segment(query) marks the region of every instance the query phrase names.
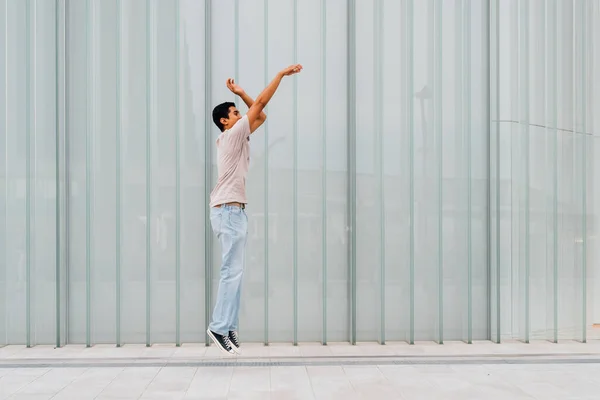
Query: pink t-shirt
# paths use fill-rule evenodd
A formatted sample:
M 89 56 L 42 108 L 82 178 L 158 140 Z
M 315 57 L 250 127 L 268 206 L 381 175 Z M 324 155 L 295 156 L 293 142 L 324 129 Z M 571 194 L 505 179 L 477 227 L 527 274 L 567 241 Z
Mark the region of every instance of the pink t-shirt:
M 217 156 L 218 178 L 217 183 L 212 192 L 210 197 L 210 207 L 232 202 L 247 203 L 246 194 L 246 177 L 249 167 L 250 148 L 249 143 L 249 137 L 251 133 L 248 117 L 244 116 L 230 129 L 221 133 L 216 141 L 217 149 Z

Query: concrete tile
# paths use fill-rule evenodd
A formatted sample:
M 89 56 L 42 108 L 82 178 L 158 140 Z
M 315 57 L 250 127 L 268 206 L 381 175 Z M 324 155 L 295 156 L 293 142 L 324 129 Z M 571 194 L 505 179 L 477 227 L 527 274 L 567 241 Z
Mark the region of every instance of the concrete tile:
M 165 345 L 157 344 L 150 347 L 146 347 L 141 356 L 139 357 L 158 358 L 165 358 L 172 357 L 175 353 L 177 351 L 177 347 L 174 345 Z
M 15 369 L 10 373 L 3 376 L 0 380 L 0 398 L 3 399 L 18 392 L 37 379 L 50 371 L 49 369 L 40 369 L 35 368 L 31 369 Z
M 302 343 L 298 346 L 283 344 L 267 346 L 252 343 L 244 346 L 244 354 L 238 357 L 222 355 L 214 345 L 208 348 L 201 344 L 179 347 L 169 344 L 160 344 L 148 348 L 138 345 L 117 348 L 111 345 L 99 345 L 89 348 L 78 345 L 57 349 L 50 346 L 42 346 L 26 349 L 21 346 L 10 346 L 0 349 L 0 363 L 56 363 L 83 362 L 93 364 L 110 362 L 139 363 L 139 367 L 106 368 L 102 366 L 82 370 L 81 376 L 73 377 L 73 368 L 41 368 L 0 369 L 0 399 L 15 395 L 22 397 L 45 398 L 56 391 L 55 400 L 98 398 L 179 398 L 183 399 L 218 398 L 266 398 L 281 399 L 344 398 L 422 398 L 477 399 L 596 398 L 600 390 L 600 364 L 578 363 L 544 363 L 544 359 L 600 358 L 600 342 L 586 345 L 568 342 L 555 344 L 544 341 L 527 344 L 513 341 L 499 345 L 488 342 L 477 342 L 471 345 L 460 342 L 448 342 L 441 346 L 432 342 L 424 342 L 411 346 L 403 342 L 389 342 L 384 347 L 373 343 L 360 343 L 356 346 L 335 343 L 325 346 L 315 343 Z M 369 357 L 386 359 L 393 355 L 409 355 L 408 361 L 439 360 L 440 364 L 416 364 L 367 366 L 351 365 L 340 367 L 317 366 L 299 367 L 168 367 L 169 363 L 204 361 L 261 361 L 290 359 L 309 362 L 338 356 L 338 361 Z M 448 359 L 490 360 L 490 355 L 497 356 L 495 364 L 452 364 Z M 165 368 L 145 367 L 148 362 L 165 364 Z M 522 364 L 523 360 L 542 361 L 535 364 Z
M 54 357 L 58 354 L 61 353 L 61 349 L 56 349 L 52 346 L 39 345 L 29 348 L 23 348 L 15 352 L 10 353 L 3 357 L 7 359 L 37 359 L 50 358 Z
M 273 359 L 289 357 L 299 357 L 301 354 L 299 346 L 294 346 L 290 344 L 282 345 L 277 345 L 273 345 L 267 346 L 269 353 L 269 357 Z
M 242 392 L 246 391 L 251 392 L 269 392 L 271 384 L 270 367 L 238 367 L 234 369 L 230 386 L 230 392 Z
M 377 366 L 345 366 L 343 369 L 350 382 L 353 389 L 360 398 L 401 398 L 398 392 L 398 388 L 381 372 Z
M 270 367 L 270 383 L 271 399 L 296 399 L 300 400 L 305 399 L 310 399 L 314 398 L 311 382 L 307 372 L 306 367 Z
M 270 351 L 268 346 L 264 346 L 264 344 L 257 343 L 253 343 L 247 344 L 242 343 L 241 349 L 242 353 L 238 358 L 270 358 Z
M 359 356 L 363 355 L 363 352 L 359 346 L 354 346 L 349 344 L 339 343 L 330 344 L 326 347 L 329 351 L 328 356 Z M 304 348 L 300 350 L 304 353 Z
M 339 398 L 343 397 L 348 398 L 356 398 L 357 395 L 342 367 L 336 366 L 308 366 L 307 369 L 313 391 L 317 399 L 326 398 Z
M 557 385 L 552 384 L 547 382 L 530 382 L 528 383 L 523 383 L 516 386 L 525 393 L 530 396 L 537 399 L 563 399 L 570 395 L 574 394 L 567 392 Z
M 22 345 L 8 345 L 0 348 L 0 359 L 3 358 L 7 357 L 11 355 L 16 354 L 26 349 L 26 346 Z
M 8 398 L 10 400 L 46 400 L 53 399 L 53 395 L 51 394 L 22 394 L 18 393 Z
M 184 398 L 186 394 L 185 392 L 171 391 L 145 391 L 139 398 L 139 400 L 162 400 L 166 399 L 173 400 L 180 400 Z
M 401 388 L 410 394 L 413 390 L 416 391 L 420 389 L 435 391 L 439 388 L 436 385 L 428 379 L 426 375 L 418 371 L 412 366 L 378 366 L 378 368 L 388 381 L 397 388 Z
M 90 368 L 62 390 L 56 394 L 53 400 L 86 399 L 93 399 L 99 395 L 123 370 L 123 368 Z
M 86 368 L 58 368 L 50 370 L 50 371 L 29 384 L 20 390 L 18 394 L 56 394 L 71 383 L 85 372 Z
M 403 398 L 398 387 L 391 383 L 386 381 L 379 383 L 352 383 L 352 385 L 356 395 L 361 399 L 401 399 Z
M 387 357 L 392 356 L 396 356 L 396 352 L 400 349 L 401 345 L 394 345 L 384 344 L 386 345 L 372 344 L 365 345 L 360 343 L 357 347 L 360 352 L 360 355 L 365 356 L 383 356 Z
M 312 389 L 308 390 L 304 389 L 288 389 L 284 390 L 272 390 L 270 393 L 270 400 L 306 400 L 317 399 L 312 391 Z
M 381 372 L 377 366 L 344 366 L 343 369 L 346 376 L 351 382 L 354 386 L 355 383 L 377 383 L 386 382 L 387 380 L 386 376 Z
M 206 354 L 206 346 L 202 344 L 202 345 L 196 346 L 184 345 L 176 349 L 171 358 L 175 361 L 181 361 L 181 359 L 191 359 L 198 360 L 203 358 Z
M 87 359 L 94 359 L 117 358 L 133 358 L 138 357 L 142 354 L 138 351 L 134 352 L 132 348 L 124 349 L 126 348 L 118 348 L 114 345 L 99 344 L 88 348 L 83 348 L 80 352 L 75 352 L 74 357 L 80 360 Z
M 509 381 L 504 380 L 499 377 L 485 374 L 478 374 L 462 372 L 454 375 L 444 374 L 432 374 L 427 377 L 428 380 L 445 392 L 450 396 L 456 397 L 454 398 L 479 396 L 479 398 L 485 397 L 496 398 L 532 398 Z
M 129 367 L 124 369 L 113 381 L 112 380 L 100 394 L 101 397 L 137 397 L 141 396 L 152 381 L 159 372 L 161 368 L 149 367 Z
M 154 398 L 158 397 L 172 399 L 184 397 L 197 371 L 197 367 L 177 367 L 173 368 L 162 368 L 158 374 L 154 378 L 143 393 L 141 398 Z
M 252 400 L 261 400 L 270 399 L 270 391 L 266 391 L 248 390 L 247 391 L 241 390 L 230 390 L 227 397 L 227 400 L 247 400 L 245 399 Z
M 4 376 L 11 374 L 16 370 L 12 368 L 0 368 L 0 378 L 2 378 Z
M 320 400 L 357 400 L 361 399 L 359 395 L 351 388 L 338 388 L 332 389 L 328 388 L 323 390 L 319 388 L 315 389 L 315 399 Z
M 447 392 L 444 391 L 435 386 L 421 385 L 423 386 L 415 385 L 409 385 L 404 384 L 400 385 L 395 385 L 396 391 L 394 392 L 397 399 L 410 400 L 423 400 L 438 399 L 451 400 L 451 398 L 447 396 Z
M 226 398 L 228 394 L 232 379 L 234 368 L 232 367 L 199 367 L 185 395 L 185 399 L 209 399 Z
M 323 346 L 322 344 L 314 343 L 309 344 L 305 344 L 298 347 L 300 351 L 300 355 L 303 357 L 330 357 L 333 355 L 332 348 L 334 346 Z

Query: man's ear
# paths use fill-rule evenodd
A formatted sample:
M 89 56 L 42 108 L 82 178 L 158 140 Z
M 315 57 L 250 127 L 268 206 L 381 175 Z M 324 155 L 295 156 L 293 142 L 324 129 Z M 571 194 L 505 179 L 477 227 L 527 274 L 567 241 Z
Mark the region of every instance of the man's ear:
M 225 126 L 228 120 L 227 118 L 220 118 L 220 123 L 224 126 Z

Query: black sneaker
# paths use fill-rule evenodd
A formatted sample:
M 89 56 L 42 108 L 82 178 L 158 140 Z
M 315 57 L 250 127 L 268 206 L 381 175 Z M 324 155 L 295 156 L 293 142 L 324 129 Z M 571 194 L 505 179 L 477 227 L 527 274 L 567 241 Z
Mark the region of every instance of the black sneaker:
M 238 331 L 229 331 L 229 338 L 233 351 L 239 354 L 241 354 L 239 338 L 237 332 Z
M 208 328 L 207 333 L 208 335 L 213 341 L 219 349 L 223 352 L 227 354 L 235 354 L 228 336 L 221 335 L 212 331 Z

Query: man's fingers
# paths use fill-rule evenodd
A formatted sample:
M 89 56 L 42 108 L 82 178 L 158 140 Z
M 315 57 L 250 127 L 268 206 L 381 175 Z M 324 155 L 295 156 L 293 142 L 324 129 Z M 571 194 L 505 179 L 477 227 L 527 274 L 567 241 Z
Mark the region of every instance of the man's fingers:
M 301 64 L 294 64 L 296 65 L 291 65 L 287 70 L 287 74 L 291 75 L 294 74 L 301 72 L 301 71 L 303 68 Z

